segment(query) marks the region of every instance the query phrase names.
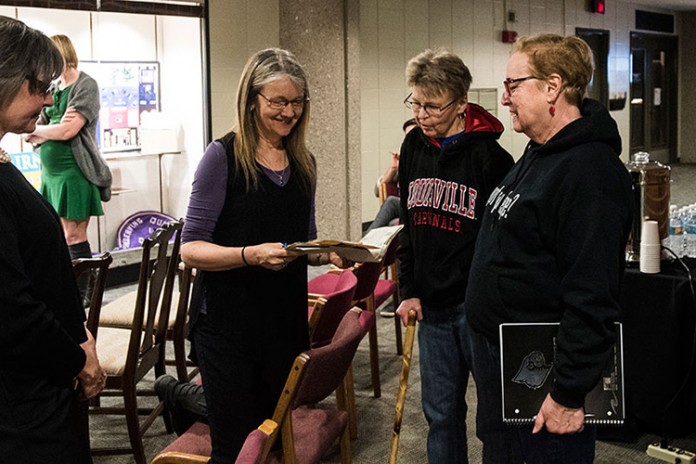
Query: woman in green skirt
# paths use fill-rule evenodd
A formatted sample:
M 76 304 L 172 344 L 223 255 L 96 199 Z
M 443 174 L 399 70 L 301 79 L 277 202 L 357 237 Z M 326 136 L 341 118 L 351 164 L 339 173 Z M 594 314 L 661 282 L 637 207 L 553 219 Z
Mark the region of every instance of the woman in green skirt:
M 69 38 L 64 35 L 55 35 L 52 39 L 66 62 L 53 94 L 54 104 L 44 109 L 34 132 L 25 136 L 25 140 L 40 145 L 40 154 L 42 165 L 41 192 L 58 213 L 72 258 L 91 257 L 91 251 L 87 236 L 87 229 L 90 217 L 103 215 L 102 202 L 110 199 L 111 172 L 99 152 L 96 136 L 100 105 L 99 89 L 95 79 L 77 69 L 78 61 L 77 54 Z M 84 298 L 87 284 L 83 282 L 80 286 Z

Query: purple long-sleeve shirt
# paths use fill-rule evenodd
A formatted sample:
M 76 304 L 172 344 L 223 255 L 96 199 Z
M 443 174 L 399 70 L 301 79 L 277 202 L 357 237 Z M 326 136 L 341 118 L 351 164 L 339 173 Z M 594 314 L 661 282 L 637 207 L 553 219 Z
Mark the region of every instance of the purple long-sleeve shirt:
M 208 147 L 195 173 L 184 227 L 182 235 L 182 243 L 201 240 L 209 242 L 213 242 L 213 233 L 224 204 L 226 197 L 228 174 L 227 159 L 225 149 L 219 141 L 214 141 Z M 317 232 L 315 216 L 315 192 L 312 193 L 308 239 L 313 240 L 317 238 Z M 265 175 L 275 183 L 281 187 L 280 179 L 272 174 L 271 170 L 262 166 Z M 286 172 L 285 184 L 291 173 L 289 165 Z

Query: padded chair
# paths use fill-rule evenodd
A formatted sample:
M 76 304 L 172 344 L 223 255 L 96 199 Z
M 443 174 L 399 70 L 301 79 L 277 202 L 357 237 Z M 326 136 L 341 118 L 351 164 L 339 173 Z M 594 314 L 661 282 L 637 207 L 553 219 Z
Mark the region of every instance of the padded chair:
M 79 258 L 72 261 L 73 269 L 76 279 L 85 272 L 90 272 L 93 284 L 90 297 L 90 306 L 86 326 L 96 341 L 98 330 L 98 322 L 104 295 L 108 267 L 113 262 L 113 257 L 107 251 L 100 256 L 92 258 Z
M 354 295 L 357 284 L 357 278 L 354 273 L 349 270 L 345 270 L 338 273 L 326 273 L 316 277 L 308 282 L 308 312 L 311 347 L 318 347 L 328 344 L 334 336 L 335 332 L 344 316 L 351 308 Z
M 311 349 L 299 355 L 294 362 L 273 416 L 272 423 L 280 424 L 280 431 L 283 447 L 282 451 L 270 452 L 278 434 L 276 430 L 262 430 L 268 437 L 261 452 L 257 452 L 260 446 L 256 441 L 263 440 L 255 430 L 250 434 L 236 462 L 303 464 L 319 463 L 321 458 L 336 441 L 340 440 L 341 462 L 347 464 L 351 463 L 350 441 L 348 430 L 348 415 L 344 409 L 344 378 L 362 337 L 360 323 L 361 310 L 353 308 L 344 316 L 331 342 L 323 347 Z M 152 464 L 190 464 L 208 461 L 211 450 L 207 425 L 197 423 L 156 457 Z M 313 407 L 335 391 L 339 402 L 338 408 Z M 250 459 L 261 456 L 258 460 L 240 461 L 241 457 L 246 457 L 245 450 L 249 452 Z M 169 461 L 163 460 L 173 456 L 179 459 L 188 458 L 188 460 Z
M 374 297 L 374 292 L 382 270 L 382 262 L 366 262 L 357 264 L 352 268 L 358 280 L 354 298 L 354 304 L 367 312 L 372 313 L 372 317 L 365 317 L 364 321 L 366 325 L 364 328 L 367 332 L 369 342 L 369 346 L 371 373 L 371 377 L 374 397 L 378 399 L 381 395 L 381 386 L 379 368 L 378 343 L 376 321 L 374 316 L 376 307 Z
M 99 397 L 118 396 L 123 398 L 124 407 L 112 407 L 94 406 L 89 409 L 91 414 L 125 414 L 131 448 L 114 448 L 92 449 L 92 455 L 128 454 L 132 453 L 137 464 L 146 464 L 142 436 L 162 412 L 164 404 L 160 403 L 153 409 L 138 409 L 137 396 L 144 394 L 154 396 L 154 391 L 142 392 L 136 390 L 137 383 L 153 368 L 157 377 L 165 373 L 165 353 L 166 331 L 155 331 L 156 317 L 160 326 L 165 326 L 169 317 L 173 287 L 178 263 L 181 230 L 184 222 L 179 221 L 168 224 L 157 230 L 143 242 L 140 270 L 132 320 L 129 328 L 100 327 L 97 339 L 97 352 L 101 363 L 107 374 L 106 387 Z M 148 415 L 141 424 L 139 414 Z M 173 246 L 169 253 L 169 240 L 173 238 Z
M 386 278 L 380 278 L 375 285 L 374 294 L 374 304 L 375 310 L 385 303 L 389 298 L 393 299 L 392 303 L 395 311 L 398 307 L 400 302 L 397 264 L 398 236 L 389 243 L 382 262 L 383 274 Z M 398 317 L 394 317 L 396 346 L 397 355 L 402 355 L 402 341 L 401 322 Z
M 380 182 L 378 190 L 379 205 L 381 206 L 384 202 L 388 196 L 399 196 L 398 186 L 396 182 L 390 182 L 386 183 Z
M 410 310 L 408 316 L 406 335 L 403 350 L 402 366 L 400 375 L 399 388 L 395 405 L 395 415 L 393 427 L 389 463 L 396 464 L 399 440 L 402 421 L 411 362 L 416 326 L 416 311 Z M 400 323 L 400 318 L 396 318 Z
M 177 274 L 179 283 L 174 287 L 170 302 L 176 302 L 175 310 L 170 310 L 166 326 L 167 330 L 166 335 L 167 339 L 172 341 L 174 349 L 174 360 L 166 360 L 166 365 L 174 365 L 176 369 L 178 380 L 188 381 L 195 377 L 199 371 L 197 367 L 189 370 L 193 365 L 186 357 L 186 338 L 189 330 L 188 321 L 191 288 L 196 269 L 188 268 L 181 262 Z M 118 298 L 104 306 L 98 324 L 104 327 L 121 328 L 130 328 L 137 296 L 137 289 Z M 155 330 L 159 329 L 159 317 L 155 318 Z

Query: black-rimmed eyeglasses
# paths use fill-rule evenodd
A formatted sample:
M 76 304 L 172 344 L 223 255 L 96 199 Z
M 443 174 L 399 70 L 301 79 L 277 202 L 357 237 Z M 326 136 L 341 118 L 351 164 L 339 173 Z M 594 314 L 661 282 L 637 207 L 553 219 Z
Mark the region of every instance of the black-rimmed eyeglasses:
M 288 100 L 284 98 L 270 98 L 266 96 L 259 92 L 259 95 L 264 98 L 272 109 L 282 111 L 290 104 L 294 110 L 302 110 L 304 107 L 306 102 L 309 101 L 309 97 L 304 97 L 293 100 Z
M 506 78 L 503 82 L 506 91 L 509 95 L 513 93 L 517 86 L 513 87 L 510 85 L 532 79 L 538 79 L 537 77 L 533 76 L 524 76 L 526 77 L 514 78 Z
M 457 101 L 457 98 L 444 105 L 440 106 L 427 103 L 423 104 L 411 99 L 412 93 L 405 98 L 404 103 L 406 107 L 412 110 L 414 114 L 418 114 L 422 108 L 428 116 L 432 116 L 437 117 L 442 115 L 445 110 Z

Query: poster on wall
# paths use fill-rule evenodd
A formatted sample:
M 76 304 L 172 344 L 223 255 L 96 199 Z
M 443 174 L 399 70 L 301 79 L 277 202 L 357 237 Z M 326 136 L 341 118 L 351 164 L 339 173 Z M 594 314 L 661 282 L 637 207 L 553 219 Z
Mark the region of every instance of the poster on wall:
M 11 161 L 24 175 L 33 187 L 40 191 L 41 181 L 41 162 L 39 154 L 31 151 L 28 152 L 10 153 Z
M 141 114 L 146 111 L 158 111 L 160 106 L 159 91 L 159 62 L 152 62 L 82 61 L 80 64 L 82 69 L 96 80 L 99 86 L 101 102 L 100 119 L 98 130 L 98 142 L 102 152 L 109 152 L 135 150 L 140 147 L 140 137 L 139 130 Z

